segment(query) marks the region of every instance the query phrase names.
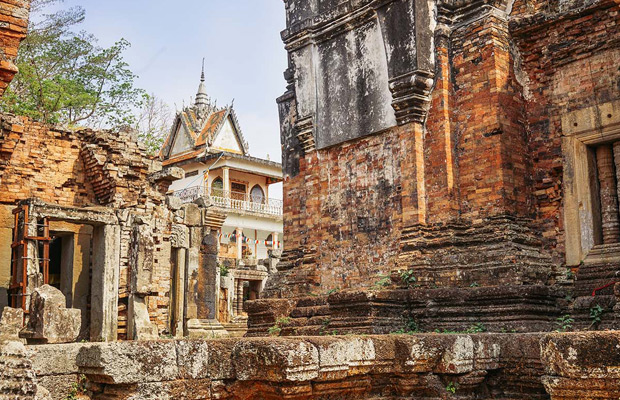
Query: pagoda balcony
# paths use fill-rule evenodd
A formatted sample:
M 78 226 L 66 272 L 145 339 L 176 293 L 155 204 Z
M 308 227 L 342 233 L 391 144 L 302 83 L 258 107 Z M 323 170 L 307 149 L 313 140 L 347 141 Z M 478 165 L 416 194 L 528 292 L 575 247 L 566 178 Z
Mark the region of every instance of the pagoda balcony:
M 259 196 L 252 196 L 247 193 L 214 189 L 209 192 L 204 186 L 195 186 L 173 192 L 173 195 L 181 199 L 182 203 L 190 203 L 201 197 L 205 198 L 213 206 L 225 209 L 248 213 L 253 213 L 281 217 L 283 214 L 283 204 L 282 200 L 278 199 L 267 198 Z

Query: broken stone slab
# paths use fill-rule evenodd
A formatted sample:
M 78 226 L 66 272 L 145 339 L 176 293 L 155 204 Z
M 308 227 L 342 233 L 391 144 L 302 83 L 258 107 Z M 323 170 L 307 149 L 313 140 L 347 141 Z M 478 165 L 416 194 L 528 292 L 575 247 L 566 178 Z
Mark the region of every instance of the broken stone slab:
M 159 338 L 157 326 L 150 321 L 150 319 L 147 306 L 143 297 L 132 295 L 130 297 L 128 313 L 129 325 L 128 336 L 134 340 L 155 340 Z
M 44 285 L 35 289 L 31 296 L 30 309 L 30 315 L 28 324 L 20 333 L 20 337 L 25 338 L 34 343 L 67 343 L 76 341 L 80 332 L 81 320 L 81 311 L 78 309 L 67 309 L 65 305 L 66 301 L 64 296 L 60 290 L 49 285 Z
M 175 211 L 180 210 L 183 204 L 182 201 L 179 197 L 176 196 L 170 195 L 166 197 L 166 202 L 170 210 Z
M 23 327 L 24 316 L 24 312 L 21 308 L 17 308 L 5 307 L 3 311 L 2 316 L 0 319 L 0 343 L 8 341 L 23 341 L 19 337 L 19 333 Z
M 171 182 L 179 179 L 183 179 L 185 175 L 184 169 L 177 167 L 169 167 L 153 173 L 149 175 L 149 180 L 156 183 L 163 182 Z
M 183 206 L 184 210 L 184 224 L 190 227 L 198 227 L 202 226 L 202 211 L 197 204 L 192 203 L 188 203 Z

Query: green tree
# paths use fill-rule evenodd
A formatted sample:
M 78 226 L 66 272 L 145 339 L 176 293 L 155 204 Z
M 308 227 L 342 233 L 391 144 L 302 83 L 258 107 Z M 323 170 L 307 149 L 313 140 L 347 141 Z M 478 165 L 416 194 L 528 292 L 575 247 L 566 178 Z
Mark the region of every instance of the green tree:
M 129 44 L 126 40 L 121 39 L 108 48 L 97 46 L 97 37 L 82 31 L 73 31 L 85 18 L 85 11 L 80 6 L 45 14 L 48 7 L 62 0 L 33 0 L 28 37 L 22 42 L 16 62 L 19 72 L 0 101 L 0 107 L 5 111 L 27 116 L 37 121 L 60 124 L 69 126 L 80 125 L 96 128 L 116 128 L 137 123 L 134 111 L 142 106 L 144 91 L 133 86 L 135 77 L 122 57 Z

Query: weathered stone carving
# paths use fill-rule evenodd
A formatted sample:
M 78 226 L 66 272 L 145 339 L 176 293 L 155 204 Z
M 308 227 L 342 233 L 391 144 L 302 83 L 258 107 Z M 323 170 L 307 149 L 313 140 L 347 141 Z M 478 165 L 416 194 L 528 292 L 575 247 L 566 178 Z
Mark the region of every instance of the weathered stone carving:
M 152 283 L 154 254 L 154 248 L 153 233 L 152 228 L 148 225 L 142 224 L 134 226 L 132 236 L 131 269 L 132 289 L 133 293 L 146 295 L 153 291 Z
M 61 291 L 49 285 L 44 285 L 34 290 L 31 297 L 28 325 L 21 331 L 20 336 L 27 338 L 30 341 L 42 343 L 66 343 L 75 341 L 80 333 L 81 319 L 81 312 L 77 309 L 67 309 L 65 305 L 67 301 Z
M 178 224 L 173 224 L 171 231 L 171 246 L 174 248 L 188 248 L 189 238 L 189 230 L 186 225 Z
M 352 1 L 341 2 L 323 1 L 300 2 L 286 1 L 288 27 L 282 34 L 290 56 L 297 115 L 297 136 L 304 150 L 320 149 L 387 129 L 399 124 L 424 121 L 430 101 L 430 90 L 433 84 L 434 70 L 434 49 L 433 40 L 435 24 L 432 3 L 412 0 Z

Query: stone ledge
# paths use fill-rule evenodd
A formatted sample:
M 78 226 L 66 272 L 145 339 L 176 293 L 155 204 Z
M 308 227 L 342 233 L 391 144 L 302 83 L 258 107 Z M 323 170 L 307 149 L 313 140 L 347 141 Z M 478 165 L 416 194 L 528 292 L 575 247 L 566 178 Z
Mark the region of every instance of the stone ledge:
M 275 398 L 284 399 L 322 399 L 376 398 L 378 392 L 382 399 L 414 398 L 445 399 L 446 386 L 452 383 L 457 389 L 456 395 L 462 399 L 498 398 L 525 399 L 559 399 L 616 398 L 620 389 L 620 332 L 581 332 L 557 334 L 434 334 L 235 339 L 100 343 L 29 346 L 30 353 L 49 358 L 45 363 L 36 361 L 33 367 L 38 376 L 55 376 L 55 372 L 78 372 L 86 375 L 90 392 L 88 398 L 150 399 L 152 394 L 190 399 Z

